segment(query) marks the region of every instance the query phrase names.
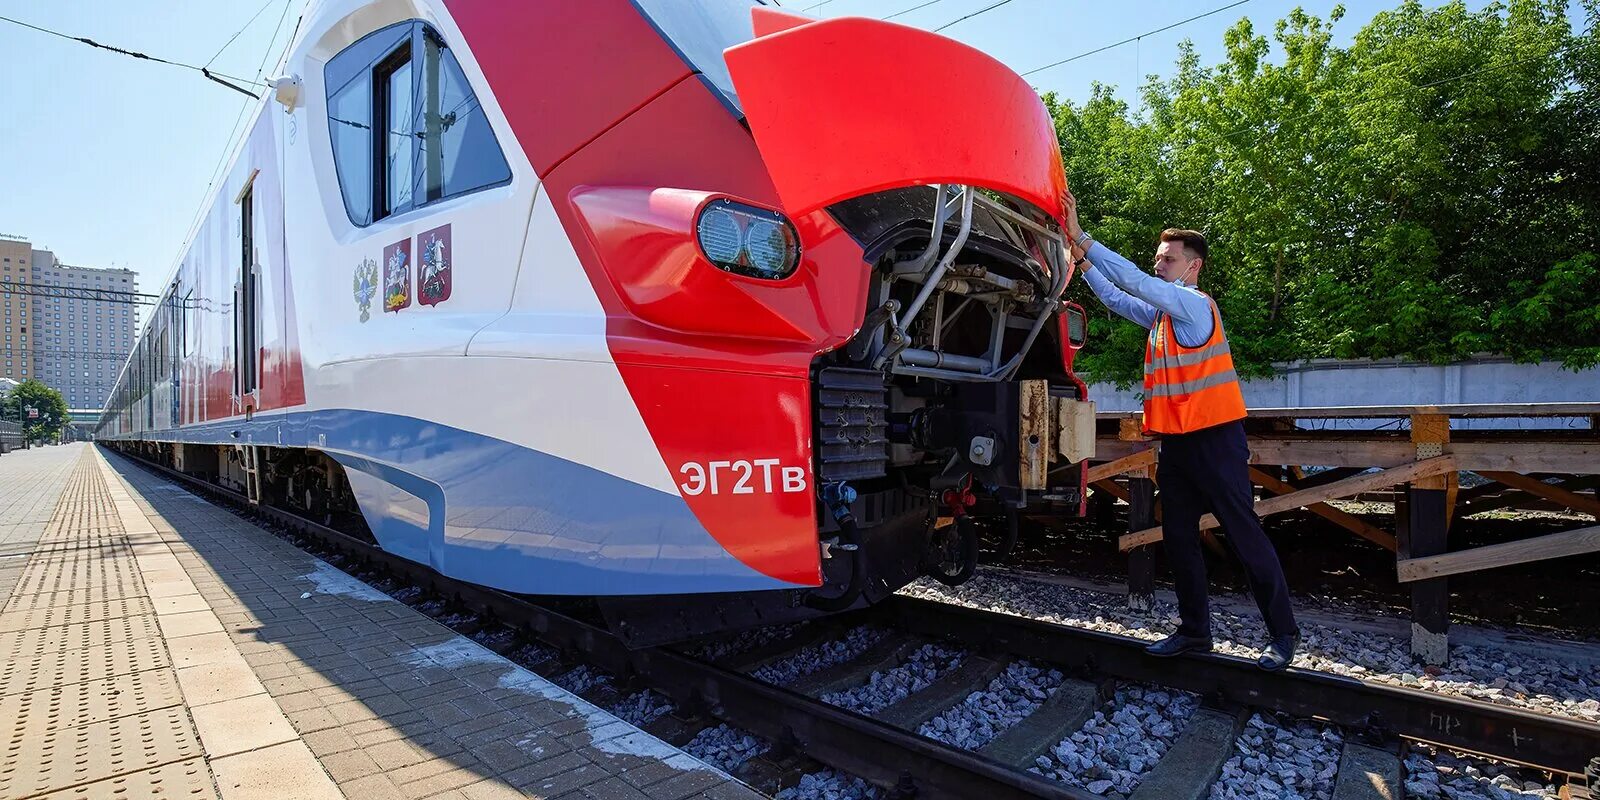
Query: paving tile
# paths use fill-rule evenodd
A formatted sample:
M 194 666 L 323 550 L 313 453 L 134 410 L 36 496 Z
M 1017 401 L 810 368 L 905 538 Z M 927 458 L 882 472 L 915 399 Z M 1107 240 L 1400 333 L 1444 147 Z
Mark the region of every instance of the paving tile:
M 211 765 L 223 800 L 282 800 L 289 797 L 298 800 L 344 800 L 345 796 L 335 785 L 303 742 L 292 741 L 270 747 L 212 760 Z
M 228 755 L 298 740 L 298 735 L 270 696 L 264 693 L 191 708 L 191 713 L 207 753 L 213 757 Z
M 165 615 L 207 610 L 211 608 L 200 594 L 184 594 L 155 598 L 151 601 L 157 615 Z
M 227 634 L 218 632 L 193 635 L 170 641 L 167 648 L 171 655 L 174 665 L 180 668 L 212 663 L 226 659 L 231 655 L 238 654 Z
M 184 612 L 157 616 L 163 633 L 169 640 L 204 633 L 223 632 L 223 627 L 220 621 L 212 611 L 206 610 Z
M 365 750 L 353 749 L 326 755 L 321 757 L 321 763 L 335 781 L 342 782 L 359 778 L 378 773 L 384 770 Z
M 264 693 L 265 689 L 247 663 L 235 656 L 176 670 L 179 683 L 189 705 L 196 706 Z

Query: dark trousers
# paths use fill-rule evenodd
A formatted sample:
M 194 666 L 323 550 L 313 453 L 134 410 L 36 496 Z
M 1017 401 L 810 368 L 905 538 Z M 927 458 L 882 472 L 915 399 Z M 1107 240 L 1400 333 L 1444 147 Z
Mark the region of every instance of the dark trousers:
M 1163 536 L 1174 579 L 1181 621 L 1179 634 L 1210 637 L 1210 621 L 1206 570 L 1199 537 L 1199 519 L 1208 511 L 1216 516 L 1224 530 L 1229 547 L 1244 568 L 1248 584 L 1272 637 L 1298 634 L 1283 568 L 1253 509 L 1252 485 L 1248 475 L 1248 446 L 1243 424 L 1237 421 L 1186 434 L 1162 436 L 1160 447 L 1157 478 L 1160 494 Z

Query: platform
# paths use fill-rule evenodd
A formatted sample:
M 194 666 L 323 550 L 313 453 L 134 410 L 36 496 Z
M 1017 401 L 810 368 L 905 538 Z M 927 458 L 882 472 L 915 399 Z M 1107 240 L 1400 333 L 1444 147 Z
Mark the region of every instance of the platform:
M 78 444 L 19 451 L 0 461 L 0 655 L 8 665 L 0 679 L 0 720 L 11 727 L 0 770 L 0 798 L 213 797 L 230 798 L 752 798 L 761 796 L 724 774 L 633 727 L 242 519 L 93 446 Z

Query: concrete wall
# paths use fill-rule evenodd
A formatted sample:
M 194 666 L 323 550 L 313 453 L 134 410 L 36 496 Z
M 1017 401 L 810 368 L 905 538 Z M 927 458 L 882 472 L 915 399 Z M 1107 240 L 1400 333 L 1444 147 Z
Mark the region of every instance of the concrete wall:
M 1575 372 L 1561 369 L 1559 363 L 1518 364 L 1502 358 L 1485 358 L 1442 366 L 1397 360 L 1348 360 L 1324 359 L 1278 365 L 1278 375 L 1270 379 L 1245 381 L 1243 386 L 1246 403 L 1252 408 L 1563 402 L 1600 402 L 1600 368 Z M 1136 410 L 1142 406 L 1140 386 L 1119 392 L 1111 383 L 1090 384 L 1089 395 L 1100 411 Z M 1587 418 L 1551 418 L 1508 421 L 1482 420 L 1456 421 L 1455 427 L 1588 428 Z M 1309 427 L 1372 427 L 1391 423 L 1384 420 L 1319 420 L 1305 423 Z

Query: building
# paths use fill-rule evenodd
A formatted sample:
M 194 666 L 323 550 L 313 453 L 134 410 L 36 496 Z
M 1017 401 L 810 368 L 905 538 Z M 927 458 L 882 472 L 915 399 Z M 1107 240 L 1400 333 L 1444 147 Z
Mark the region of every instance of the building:
M 20 380 L 38 377 L 33 354 L 33 337 L 28 333 L 32 323 L 33 297 L 23 293 L 7 291 L 0 293 L 0 329 L 4 338 L 0 345 L 0 376 Z M 32 280 L 32 245 L 26 241 L 0 235 L 0 283 L 28 285 Z
M 0 353 L 0 376 L 24 380 L 33 377 L 60 391 L 71 409 L 102 409 L 118 373 L 132 349 L 137 319 L 135 303 L 115 300 L 122 292 L 130 302 L 137 290 L 136 273 L 126 269 L 100 269 L 63 265 L 51 251 L 33 248 L 29 242 L 0 237 L 0 280 L 14 283 L 24 291 L 0 292 L 0 299 L 5 341 Z M 102 293 L 100 300 L 88 296 L 95 291 Z

